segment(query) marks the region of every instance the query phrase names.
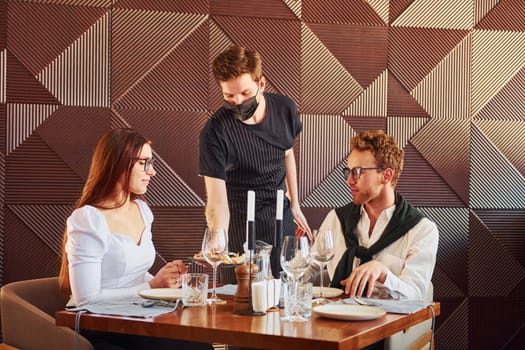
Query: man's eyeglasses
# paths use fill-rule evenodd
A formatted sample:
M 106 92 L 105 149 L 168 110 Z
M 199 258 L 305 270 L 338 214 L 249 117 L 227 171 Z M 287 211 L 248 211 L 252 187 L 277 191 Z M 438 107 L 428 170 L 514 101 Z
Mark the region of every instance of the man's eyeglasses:
M 143 165 L 143 169 L 146 174 L 155 164 L 155 159 L 151 158 L 136 158 L 137 162 L 141 165 Z
M 384 170 L 384 167 L 357 167 L 351 168 L 345 167 L 344 169 L 343 167 L 343 172 L 345 179 L 348 179 L 351 175 L 354 181 L 357 181 L 360 177 L 363 171 L 370 170 Z

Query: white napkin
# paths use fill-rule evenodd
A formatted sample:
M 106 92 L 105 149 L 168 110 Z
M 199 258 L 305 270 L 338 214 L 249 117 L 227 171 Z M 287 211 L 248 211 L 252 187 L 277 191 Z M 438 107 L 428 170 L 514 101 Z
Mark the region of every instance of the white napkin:
M 411 314 L 425 308 L 429 305 L 431 305 L 431 302 L 422 301 L 406 300 L 383 299 L 367 298 L 363 297 L 359 299 L 369 304 L 370 305 L 379 307 L 390 313 L 407 314 Z M 350 304 L 354 304 L 359 305 L 352 298 L 344 299 L 344 303 Z
M 257 312 L 265 312 L 266 310 L 279 304 L 279 299 L 280 293 L 281 283 L 280 279 L 269 279 L 252 283 L 252 300 L 253 310 Z

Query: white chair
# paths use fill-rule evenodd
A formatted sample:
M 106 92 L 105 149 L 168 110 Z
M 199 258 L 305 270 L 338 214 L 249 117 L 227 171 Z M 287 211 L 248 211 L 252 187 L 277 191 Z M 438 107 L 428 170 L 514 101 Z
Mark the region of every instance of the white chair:
M 432 339 L 432 349 L 434 349 L 434 345 L 432 337 L 432 329 L 431 331 L 432 320 L 430 319 L 425 321 L 397 333 L 385 339 L 385 343 L 384 350 L 416 350 L 429 349 L 429 345 Z M 428 292 L 426 300 L 433 300 L 433 286 L 431 282 Z

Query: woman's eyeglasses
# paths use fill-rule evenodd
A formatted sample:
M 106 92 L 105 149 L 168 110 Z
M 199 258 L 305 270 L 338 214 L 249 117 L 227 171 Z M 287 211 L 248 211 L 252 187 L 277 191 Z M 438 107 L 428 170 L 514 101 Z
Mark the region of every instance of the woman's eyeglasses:
M 141 165 L 143 165 L 143 169 L 146 174 L 154 165 L 156 159 L 150 158 L 136 158 L 137 162 Z
M 355 182 L 359 179 L 363 171 L 370 170 L 384 170 L 384 167 L 357 167 L 351 168 L 345 167 L 344 169 L 343 167 L 343 172 L 345 179 L 348 179 L 351 175 L 353 179 Z

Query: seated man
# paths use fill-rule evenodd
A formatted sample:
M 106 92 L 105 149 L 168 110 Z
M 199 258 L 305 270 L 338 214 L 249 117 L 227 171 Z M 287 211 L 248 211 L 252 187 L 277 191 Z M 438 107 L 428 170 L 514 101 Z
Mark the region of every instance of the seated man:
M 322 224 L 320 230 L 331 229 L 334 236 L 335 256 L 326 266 L 331 280 L 331 286 L 341 288 L 351 297 L 370 297 L 415 300 L 428 300 L 431 278 L 435 264 L 438 244 L 438 230 L 436 225 L 408 203 L 395 189 L 402 171 L 404 153 L 393 138 L 380 130 L 361 132 L 351 140 L 351 152 L 348 158 L 345 176 L 353 197 L 352 203 L 330 211 Z

